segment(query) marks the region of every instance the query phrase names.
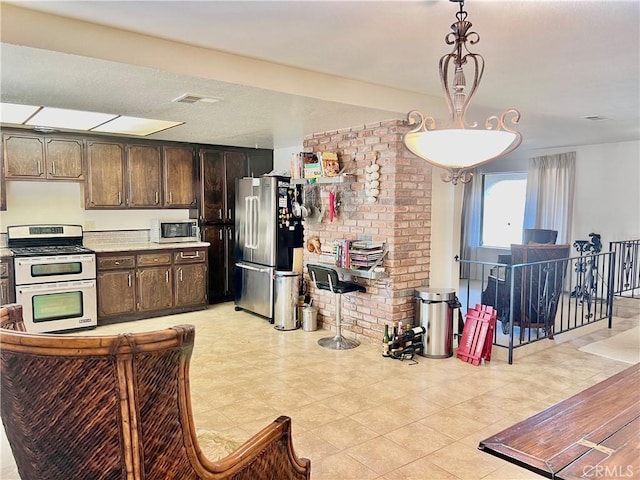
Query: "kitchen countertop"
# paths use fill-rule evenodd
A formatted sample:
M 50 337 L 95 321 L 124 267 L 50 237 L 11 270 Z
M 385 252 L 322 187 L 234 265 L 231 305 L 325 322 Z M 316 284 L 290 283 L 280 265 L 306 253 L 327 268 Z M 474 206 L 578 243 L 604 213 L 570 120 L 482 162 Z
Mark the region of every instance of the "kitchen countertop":
M 150 242 L 138 242 L 116 243 L 85 243 L 84 246 L 93 250 L 97 253 L 116 252 L 138 251 L 147 250 L 174 249 L 180 248 L 181 249 L 189 248 L 208 247 L 210 242 L 186 242 L 164 243 L 162 244 Z M 7 247 L 0 247 L 0 257 L 13 257 L 12 251 Z
M 135 251 L 148 250 L 173 249 L 180 248 L 180 249 L 189 248 L 207 247 L 211 244 L 208 242 L 182 242 L 168 243 L 138 242 L 134 243 L 130 242 L 124 243 L 91 243 L 89 242 L 84 245 L 98 253 Z

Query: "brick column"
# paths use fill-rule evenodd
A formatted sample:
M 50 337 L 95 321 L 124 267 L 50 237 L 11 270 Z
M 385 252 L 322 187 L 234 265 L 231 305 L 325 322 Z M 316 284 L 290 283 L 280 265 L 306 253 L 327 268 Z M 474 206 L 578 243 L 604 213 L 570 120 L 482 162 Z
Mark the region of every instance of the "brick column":
M 322 205 L 327 209 L 329 189 L 336 189 L 342 203 L 336 217 L 331 223 L 326 212 L 321 224 L 305 224 L 305 240 L 317 235 L 323 243 L 339 239 L 382 241 L 386 243 L 388 250 L 384 265 L 388 277 L 376 281 L 352 277 L 367 287 L 367 293 L 351 293 L 343 296 L 343 323 L 353 323 L 343 327 L 343 335 L 364 342 L 381 342 L 384 326 L 396 320 L 411 321 L 414 315 L 414 288 L 429 285 L 431 222 L 431 165 L 408 152 L 401 140 L 408 127 L 400 120 L 390 120 L 358 127 L 318 133 L 305 137 L 303 144 L 305 152 L 319 152 L 328 151 L 337 153 L 342 167 L 346 166 L 345 172 L 353 174 L 353 182 L 340 184 L 319 184 Z M 319 322 L 326 330 L 334 324 L 334 301 L 332 293 L 315 290 L 307 276 L 311 296 L 320 310 Z M 380 194 L 376 203 L 367 203 L 364 190 L 365 169 L 374 158 L 380 166 Z M 317 263 L 318 256 L 304 249 L 304 263 Z

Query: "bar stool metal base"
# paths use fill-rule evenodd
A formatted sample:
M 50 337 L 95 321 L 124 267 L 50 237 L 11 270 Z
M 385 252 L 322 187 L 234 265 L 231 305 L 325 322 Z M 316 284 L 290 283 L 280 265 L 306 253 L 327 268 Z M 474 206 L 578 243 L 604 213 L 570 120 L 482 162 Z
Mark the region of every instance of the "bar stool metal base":
M 323 347 L 336 350 L 345 350 L 354 348 L 360 345 L 358 341 L 347 339 L 341 336 L 335 336 L 333 337 L 326 337 L 318 340 L 318 344 Z

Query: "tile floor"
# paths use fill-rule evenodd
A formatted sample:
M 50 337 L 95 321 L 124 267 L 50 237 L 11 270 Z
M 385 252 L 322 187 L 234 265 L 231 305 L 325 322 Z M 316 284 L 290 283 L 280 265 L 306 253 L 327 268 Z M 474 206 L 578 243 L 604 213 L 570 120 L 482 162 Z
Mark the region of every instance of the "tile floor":
M 341 480 L 532 479 L 543 478 L 476 449 L 479 441 L 626 368 L 629 364 L 578 351 L 580 346 L 638 325 L 638 319 L 615 319 L 612 332 L 602 323 L 602 329 L 519 359 L 512 365 L 497 359 L 480 366 L 472 366 L 455 358 L 441 359 L 417 358 L 417 363 L 382 358 L 379 345 L 364 344 L 353 350 L 333 351 L 317 346 L 318 338 L 330 335 L 328 331 L 277 331 L 265 320 L 245 312 L 235 312 L 232 302 L 213 306 L 204 311 L 101 327 L 93 332 L 109 333 L 158 329 L 182 323 L 196 325 L 196 342 L 191 367 L 192 397 L 196 427 L 218 431 L 228 437 L 243 441 L 281 414 L 291 416 L 293 426 L 293 441 L 297 454 L 312 459 L 312 480 Z M 1 478 L 5 480 L 17 479 L 8 447 L 3 442 Z

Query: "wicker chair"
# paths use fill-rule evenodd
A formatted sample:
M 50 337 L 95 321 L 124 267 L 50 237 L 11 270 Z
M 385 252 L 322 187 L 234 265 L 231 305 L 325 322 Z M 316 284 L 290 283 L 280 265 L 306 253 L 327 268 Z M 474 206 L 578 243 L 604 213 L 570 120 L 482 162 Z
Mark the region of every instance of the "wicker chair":
M 310 479 L 310 460 L 298 458 L 293 451 L 290 418 L 282 416 L 256 434 L 230 454 L 216 461 L 208 460 L 199 447 L 193 422 L 189 390 L 189 364 L 194 342 L 194 327 L 186 324 L 150 333 L 98 336 L 42 335 L 23 332 L 20 306 L 6 305 L 0 308 L 1 416 L 21 479 L 85 480 L 90 479 L 153 480 L 228 479 L 265 480 Z

